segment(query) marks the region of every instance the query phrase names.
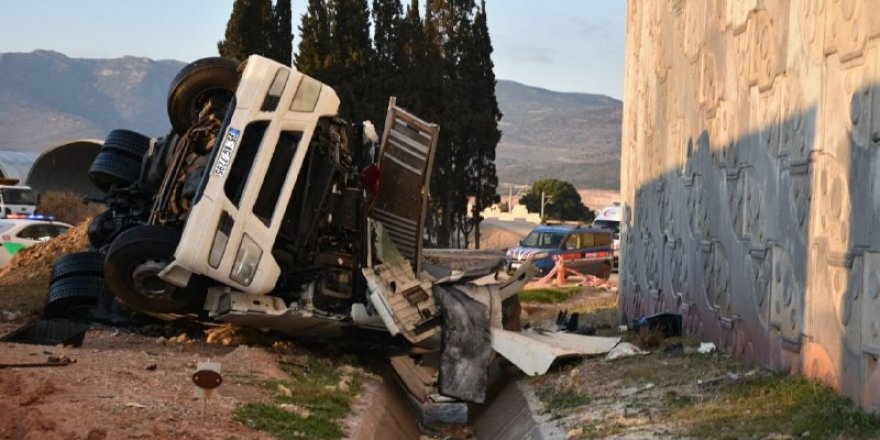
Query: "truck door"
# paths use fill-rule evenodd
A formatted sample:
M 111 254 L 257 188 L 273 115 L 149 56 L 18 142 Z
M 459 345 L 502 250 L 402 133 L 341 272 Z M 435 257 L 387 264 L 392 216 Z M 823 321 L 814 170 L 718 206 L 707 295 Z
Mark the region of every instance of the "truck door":
M 424 121 L 396 106 L 396 99 L 391 97 L 383 134 L 379 158 L 380 173 L 378 191 L 369 208 L 368 215 L 375 221 L 382 223 L 398 251 L 410 261 L 416 274 L 420 273 L 420 259 L 425 215 L 433 157 L 439 135 L 439 126 Z

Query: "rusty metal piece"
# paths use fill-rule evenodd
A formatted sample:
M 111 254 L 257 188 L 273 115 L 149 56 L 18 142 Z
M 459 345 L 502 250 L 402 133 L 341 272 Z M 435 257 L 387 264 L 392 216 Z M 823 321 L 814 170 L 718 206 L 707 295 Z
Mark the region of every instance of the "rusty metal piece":
M 36 363 L 3 364 L 0 364 L 0 369 L 11 368 L 27 368 L 50 367 L 66 366 L 76 362 L 75 359 L 72 359 L 66 356 L 59 357 L 53 356 L 49 356 L 46 362 Z

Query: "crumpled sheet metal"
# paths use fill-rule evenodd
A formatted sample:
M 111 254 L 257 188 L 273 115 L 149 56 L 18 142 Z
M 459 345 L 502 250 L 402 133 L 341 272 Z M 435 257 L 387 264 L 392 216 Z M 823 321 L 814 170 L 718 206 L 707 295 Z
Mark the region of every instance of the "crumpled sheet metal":
M 541 333 L 528 331 L 522 332 L 513 332 L 493 327 L 492 332 L 492 347 L 496 352 L 510 361 L 526 374 L 533 376 L 545 374 L 556 359 L 604 354 L 609 352 L 620 342 L 620 338 L 589 336 L 555 332 Z

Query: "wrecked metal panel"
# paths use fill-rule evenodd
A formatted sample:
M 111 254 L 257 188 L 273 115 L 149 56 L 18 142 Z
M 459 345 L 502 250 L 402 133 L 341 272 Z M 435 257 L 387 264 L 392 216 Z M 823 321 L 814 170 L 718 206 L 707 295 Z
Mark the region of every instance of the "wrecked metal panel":
M 506 258 L 504 253 L 500 251 L 465 249 L 423 249 L 422 256 L 425 262 L 445 267 L 453 271 L 466 271 L 478 268 L 491 268 L 495 267 L 500 263 L 506 263 Z
M 545 374 L 556 359 L 570 357 L 603 354 L 608 352 L 619 342 L 621 338 L 586 336 L 562 333 L 513 332 L 495 328 L 491 330 L 492 342 L 492 347 L 496 352 L 510 361 L 525 373 L 532 376 Z
M 502 281 L 499 287 L 500 300 L 505 300 L 517 294 L 522 291 L 526 283 L 533 279 L 538 274 L 538 270 L 532 261 L 527 261 L 520 266 L 515 272 Z
M 428 186 L 433 157 L 439 134 L 439 126 L 425 122 L 395 105 L 395 99 L 391 98 L 384 131 L 379 161 L 381 173 L 378 191 L 369 211 L 370 217 L 384 225 L 400 253 L 411 262 L 416 273 L 420 273 L 421 240 L 423 233 L 424 214 L 427 206 Z
M 407 260 L 400 260 L 396 263 L 364 268 L 363 273 L 367 281 L 370 300 L 392 335 L 401 334 L 413 343 L 422 341 L 440 332 L 440 319 L 438 310 L 431 292 L 431 284 L 416 278 Z
M 434 293 L 441 308 L 443 319 L 442 346 L 439 380 L 439 390 L 444 395 L 468 401 L 480 403 L 484 402 L 487 383 L 487 373 L 492 353 L 489 307 L 451 286 L 434 285 Z
M 319 338 L 332 338 L 344 336 L 343 330 L 348 324 L 341 315 L 316 315 L 307 310 L 299 310 L 295 308 L 288 308 L 280 298 L 229 291 L 229 287 L 222 287 L 209 289 L 206 306 L 210 316 L 218 321 L 231 323 L 245 327 L 278 331 L 285 334 L 297 336 L 307 336 Z

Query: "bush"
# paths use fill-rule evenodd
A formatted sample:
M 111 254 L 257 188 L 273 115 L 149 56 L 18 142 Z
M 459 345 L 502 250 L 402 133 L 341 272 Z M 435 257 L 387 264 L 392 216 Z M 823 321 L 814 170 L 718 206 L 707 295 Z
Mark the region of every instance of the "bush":
M 52 215 L 59 221 L 75 225 L 91 217 L 93 217 L 104 210 L 105 206 L 95 203 L 85 203 L 82 196 L 72 192 L 48 192 L 41 195 L 40 201 L 37 207 L 37 213 L 41 214 Z

